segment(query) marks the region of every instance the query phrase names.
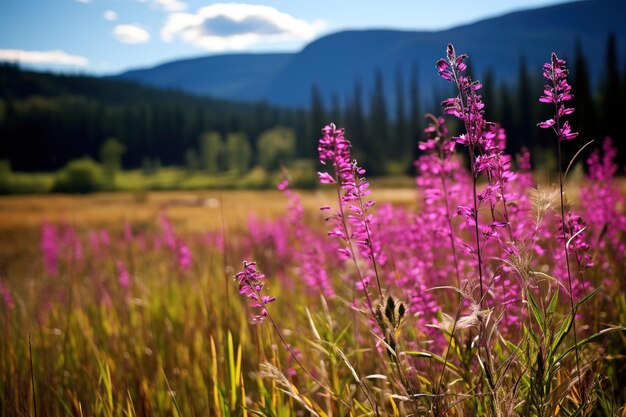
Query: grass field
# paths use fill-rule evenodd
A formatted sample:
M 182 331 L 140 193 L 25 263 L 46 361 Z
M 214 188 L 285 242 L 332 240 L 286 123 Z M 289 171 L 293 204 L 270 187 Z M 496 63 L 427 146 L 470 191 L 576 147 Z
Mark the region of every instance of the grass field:
M 245 415 L 299 415 L 304 410 L 321 415 L 366 415 L 373 412 L 350 369 L 371 377 L 370 390 L 387 401 L 377 405 L 382 414 L 405 415 L 407 405 L 392 396 L 394 382 L 382 376 L 394 370 L 393 362 L 381 367 L 371 362 L 372 356 L 385 359 L 374 345 L 366 347 L 368 321 L 353 312 L 348 302 L 353 292 L 340 268 L 322 249 L 320 261 L 331 274 L 337 296 L 323 302 L 302 279 L 297 253 L 308 244 L 295 238 L 291 198 L 278 191 L 200 191 L 196 192 L 134 192 L 79 195 L 12 196 L 0 198 L 0 270 L 3 294 L 2 391 L 3 415 L 35 415 L 35 406 L 39 415 Z M 281 333 L 296 348 L 301 361 L 339 397 L 334 399 L 305 377 L 270 325 L 248 325 L 245 305 L 240 302 L 233 276 L 244 260 L 257 260 L 268 276 L 267 291 L 278 298 L 270 307 Z M 319 209 L 337 198 L 332 188 L 298 193 L 307 223 L 312 228 L 308 239 L 322 240 L 328 225 Z M 390 203 L 398 210 L 419 212 L 424 196 L 412 189 L 373 188 L 371 196 L 380 207 Z M 442 353 L 446 345 L 431 347 L 430 343 L 446 343 L 423 328 L 423 321 L 418 315 L 410 319 L 404 337 L 423 341 L 405 347 Z M 57 271 L 46 270 L 46 225 L 55 227 Z M 187 267 L 181 263 L 181 247 L 189 248 L 193 259 Z M 434 299 L 444 308 L 451 300 L 438 296 Z M 423 379 L 437 369 L 425 367 Z M 168 248 L 168 233 L 175 243 Z M 106 231 L 106 239 L 93 238 Z M 331 253 L 337 247 L 328 241 Z M 288 375 L 280 378 L 279 369 Z
M 320 189 L 299 192 L 284 177 L 275 191 L 128 192 L 85 195 L 14 196 L 0 198 L 0 416 L 134 416 L 399 417 L 626 416 L 626 195 L 623 180 L 616 179 L 615 148 L 608 137 L 584 162 L 588 169 L 564 170 L 553 175 L 533 175 L 530 152 L 522 149 L 515 162 L 506 152 L 506 132 L 483 119 L 480 85 L 466 75 L 465 58 L 448 45 L 445 58 L 436 63 L 440 75 L 457 86 L 459 95 L 444 101 L 444 112 L 462 120 L 466 133 L 452 138 L 443 118 L 432 116 L 420 147 L 415 188 L 392 188 L 384 178 L 371 187 L 353 157 L 343 129 L 331 124 L 324 127 L 318 148 L 319 158 L 329 171 L 319 173 Z M 571 99 L 565 63 L 553 53 L 543 72 L 548 82 L 540 101 L 552 105 L 556 115 L 538 126 L 554 131 L 559 161 L 562 143 L 578 136 L 563 119 L 573 112 L 561 103 Z M 457 154 L 466 146 L 469 169 Z M 201 177 L 189 188 L 208 186 Z

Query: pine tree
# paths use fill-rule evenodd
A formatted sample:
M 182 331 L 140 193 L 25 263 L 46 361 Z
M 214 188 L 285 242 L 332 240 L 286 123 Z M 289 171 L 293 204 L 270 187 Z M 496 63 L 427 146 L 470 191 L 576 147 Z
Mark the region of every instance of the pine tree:
M 499 111 L 497 115 L 497 119 L 503 128 L 507 131 L 509 146 L 513 149 L 519 149 L 523 146 L 529 147 L 527 143 L 519 142 L 519 137 L 512 134 L 515 129 L 515 117 L 513 109 L 513 101 L 509 85 L 503 82 L 500 86 L 498 103 L 500 103 L 499 107 Z
M 405 157 L 410 150 L 408 137 L 407 133 L 404 82 L 402 72 L 399 67 L 396 72 L 396 91 L 395 95 L 396 101 L 396 108 L 394 144 L 394 153 L 393 155 L 394 159 L 401 159 Z
M 200 157 L 203 168 L 207 170 L 210 173 L 217 173 L 220 169 L 223 150 L 223 145 L 221 136 L 219 132 L 206 132 L 201 135 L 200 140 Z
M 252 150 L 249 139 L 245 133 L 239 132 L 237 133 L 229 133 L 227 136 L 225 146 L 227 156 L 228 168 L 231 172 L 238 174 L 245 174 L 249 169 L 252 156 Z
M 409 132 L 408 136 L 410 153 L 413 157 L 413 161 L 417 158 L 419 149 L 418 150 L 417 143 L 422 136 L 422 128 L 423 116 L 421 112 L 419 100 L 419 81 L 417 65 L 413 65 L 411 72 L 409 92 L 410 108 L 410 123 L 408 128 Z M 413 166 L 412 164 L 409 170 L 412 174 L 414 171 Z
M 575 47 L 575 57 L 574 72 L 573 89 L 574 99 L 573 106 L 576 110 L 573 116 L 573 123 L 577 130 L 585 141 L 592 139 L 599 133 L 596 126 L 596 116 L 594 102 L 589 81 L 589 75 L 587 63 L 580 44 L 578 41 Z
M 317 84 L 313 84 L 311 92 L 311 99 L 309 123 L 307 137 L 303 140 L 298 141 L 296 152 L 308 158 L 314 157 L 314 152 L 316 148 L 316 144 L 321 136 L 321 129 L 330 122 L 326 118 L 323 100 L 320 90 Z
M 384 93 L 384 84 L 382 71 L 378 68 L 375 73 L 374 84 L 374 89 L 371 96 L 369 123 L 366 153 L 366 164 L 368 172 L 373 175 L 376 175 L 385 173 L 385 159 L 389 154 L 389 130 L 386 103 Z
M 332 96 L 331 110 L 329 116 L 330 120 L 328 121 L 334 123 L 338 126 L 343 126 L 345 122 L 344 123 L 341 107 L 340 99 L 337 93 L 333 93 Z
M 519 144 L 528 144 L 532 150 L 538 147 L 536 131 L 532 112 L 535 100 L 532 94 L 532 87 L 525 56 L 522 56 L 519 63 L 517 91 L 517 119 L 514 131 L 508 131 L 509 135 L 516 138 L 509 146 L 509 152 L 514 153 L 518 152 L 520 148 Z
M 494 81 L 494 75 L 492 70 L 487 70 L 482 80 L 482 84 L 483 86 L 482 90 L 483 102 L 486 103 L 484 117 L 489 121 L 498 121 L 497 114 L 498 104 L 496 100 L 495 88 Z
M 616 138 L 620 132 L 620 124 L 621 120 L 620 109 L 620 86 L 616 40 L 615 35 L 612 33 L 607 37 L 605 67 L 605 80 L 603 92 L 602 109 L 603 121 L 602 125 L 604 128 L 603 134 Z
M 358 79 L 355 80 L 353 96 L 351 102 L 351 119 L 348 125 L 348 129 L 346 134 L 352 143 L 355 149 L 354 153 L 358 160 L 363 160 L 366 147 L 366 122 L 363 107 L 363 95 L 361 81 Z

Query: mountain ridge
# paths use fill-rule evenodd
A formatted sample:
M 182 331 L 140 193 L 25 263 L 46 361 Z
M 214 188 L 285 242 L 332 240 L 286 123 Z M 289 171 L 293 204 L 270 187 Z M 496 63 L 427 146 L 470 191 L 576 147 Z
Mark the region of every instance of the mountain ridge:
M 374 74 L 378 69 L 383 73 L 386 97 L 394 98 L 394 78 L 399 71 L 406 86 L 407 74 L 416 69 L 420 76 L 419 83 L 423 100 L 431 100 L 433 88 L 447 88 L 437 80 L 433 63 L 444 54 L 447 43 L 455 43 L 458 51 L 470 54 L 470 63 L 478 79 L 489 69 L 493 70 L 497 82 L 512 82 L 518 74 L 521 57 L 525 59 L 529 69 L 538 68 L 546 61 L 553 50 L 566 57 L 573 58 L 575 43 L 579 42 L 587 58 L 592 79 L 598 80 L 603 67 L 605 43 L 610 32 L 614 34 L 621 50 L 626 44 L 626 26 L 622 22 L 626 14 L 626 2 L 622 0 L 583 0 L 540 8 L 518 11 L 438 31 L 419 31 L 384 29 L 347 30 L 327 35 L 310 43 L 297 53 L 239 54 L 217 55 L 170 62 L 152 68 L 129 71 L 114 77 L 158 87 L 176 88 L 188 92 L 239 101 L 266 101 L 272 104 L 307 107 L 314 85 L 324 93 L 327 105 L 331 101 L 330 96 L 335 94 L 346 102 L 349 98 L 358 79 L 367 94 L 374 88 Z

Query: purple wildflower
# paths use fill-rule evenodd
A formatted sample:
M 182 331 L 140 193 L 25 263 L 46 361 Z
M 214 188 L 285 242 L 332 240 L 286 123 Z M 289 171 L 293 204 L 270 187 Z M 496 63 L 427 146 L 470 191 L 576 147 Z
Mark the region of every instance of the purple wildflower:
M 573 113 L 575 109 L 566 107 L 563 103 L 572 99 L 571 88 L 567 81 L 568 70 L 566 66 L 566 61 L 558 58 L 556 54 L 552 53 L 551 58 L 551 62 L 543 64 L 543 75 L 549 82 L 544 88 L 544 94 L 540 97 L 539 101 L 545 103 L 550 103 L 554 105 L 556 110 L 554 117 L 538 124 L 539 128 L 552 128 L 557 135 L 559 141 L 568 140 L 578 137 L 578 133 L 571 131 L 571 127 L 568 122 L 561 124 L 560 121 L 562 117 Z
M 256 262 L 243 262 L 243 270 L 234 276 L 238 281 L 239 293 L 246 297 L 249 307 L 258 311 L 258 314 L 253 314 L 250 318 L 251 324 L 258 324 L 263 322 L 268 313 L 265 307 L 268 304 L 275 301 L 276 297 L 262 296 L 261 293 L 265 284 L 265 275 L 259 272 L 256 268 Z
M 5 304 L 9 310 L 14 309 L 15 305 L 12 298 L 8 288 L 1 280 L 0 282 L 0 295 L 2 298 Z
M 316 237 L 306 226 L 304 215 L 304 208 L 301 202 L 299 195 L 290 188 L 290 183 L 288 174 L 285 170 L 283 180 L 278 186 L 288 200 L 287 213 L 287 222 L 292 225 L 295 239 L 301 243 L 293 248 L 293 255 L 297 262 L 297 272 L 308 288 L 320 291 L 327 298 L 332 298 L 335 294 L 327 272 L 325 267 L 324 256 L 320 241 Z
M 178 255 L 179 266 L 182 271 L 188 271 L 192 264 L 192 254 L 189 248 L 185 243 L 181 243 L 178 248 Z
M 626 250 L 626 243 L 622 237 L 626 232 L 626 199 L 620 192 L 619 188 L 613 179 L 618 167 L 614 160 L 617 154 L 617 150 L 613 145 L 611 139 L 607 137 L 603 143 L 603 155 L 596 149 L 587 160 L 590 182 L 581 187 L 580 200 L 586 202 L 581 208 L 588 223 L 592 228 L 590 239 L 603 249 L 611 249 L 608 251 L 604 250 L 599 253 L 599 266 L 609 277 L 612 269 L 618 269 L 620 264 L 619 259 Z
M 124 263 L 121 259 L 117 259 L 116 261 L 116 265 L 118 272 L 118 280 L 119 284 L 122 289 L 127 290 L 130 286 L 130 275 L 124 264 Z
M 160 217 L 160 221 L 162 232 L 162 240 L 165 245 L 170 251 L 175 252 L 177 247 L 177 239 L 172 225 L 170 221 L 165 212 L 163 212 Z
M 447 58 L 438 60 L 437 65 L 439 74 L 443 79 L 456 85 L 459 95 L 445 100 L 442 104 L 445 114 L 453 115 L 464 122 L 466 132 L 454 138 L 456 142 L 467 146 L 471 149 L 475 149 L 477 145 L 482 145 L 483 135 L 487 128 L 488 123 L 484 119 L 483 115 L 484 111 L 484 104 L 481 97 L 477 92 L 483 87 L 480 83 L 472 80 L 469 76 L 465 75 L 466 65 L 464 61 L 469 57 L 465 54 L 457 56 L 453 45 L 449 44 L 447 48 Z
M 343 259 L 356 259 L 359 254 L 364 258 L 370 260 L 379 293 L 382 298 L 382 292 L 376 259 L 380 252 L 380 245 L 373 242 L 371 238 L 371 229 L 375 219 L 367 210 L 374 205 L 373 201 L 364 199 L 370 194 L 369 183 L 364 179 L 365 170 L 357 165 L 356 160 L 351 160 L 350 150 L 351 144 L 344 136 L 344 128 L 338 128 L 332 123 L 322 129 L 323 137 L 319 140 L 318 151 L 321 164 L 332 163 L 335 173 L 334 177 L 327 173 L 318 173 L 320 180 L 323 184 L 333 183 L 337 186 L 339 201 L 339 208 L 333 217 L 335 224 L 328 236 L 335 237 L 346 244 L 338 250 Z M 359 270 L 360 288 L 366 288 L 365 275 Z
M 48 274 L 53 276 L 58 274 L 59 265 L 58 265 L 60 253 L 60 246 L 57 227 L 45 221 L 42 226 L 42 230 L 41 249 L 42 249 L 44 265 Z
M 319 172 L 318 175 L 322 183 L 325 184 L 340 182 L 344 179 L 350 179 L 352 168 L 350 153 L 350 142 L 344 138 L 344 128 L 338 128 L 332 123 L 322 129 L 323 136 L 319 141 L 318 149 L 320 162 L 325 165 L 329 162 L 333 164 L 337 178 L 333 178 L 331 174 Z

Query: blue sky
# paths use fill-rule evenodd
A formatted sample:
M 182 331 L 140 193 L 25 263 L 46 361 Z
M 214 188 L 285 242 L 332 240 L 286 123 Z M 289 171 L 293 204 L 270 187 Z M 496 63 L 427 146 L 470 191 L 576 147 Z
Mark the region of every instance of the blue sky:
M 296 51 L 309 42 L 326 34 L 348 29 L 383 28 L 414 30 L 438 30 L 518 10 L 566 2 L 568 0 L 448 0 L 444 2 L 435 0 L 390 0 L 386 2 L 358 0 L 267 0 L 263 1 L 245 0 L 236 3 L 202 0 L 6 0 L 0 3 L 0 61 L 18 61 L 31 68 L 77 73 L 110 74 L 133 68 L 150 66 L 176 59 L 213 54 L 240 52 Z

